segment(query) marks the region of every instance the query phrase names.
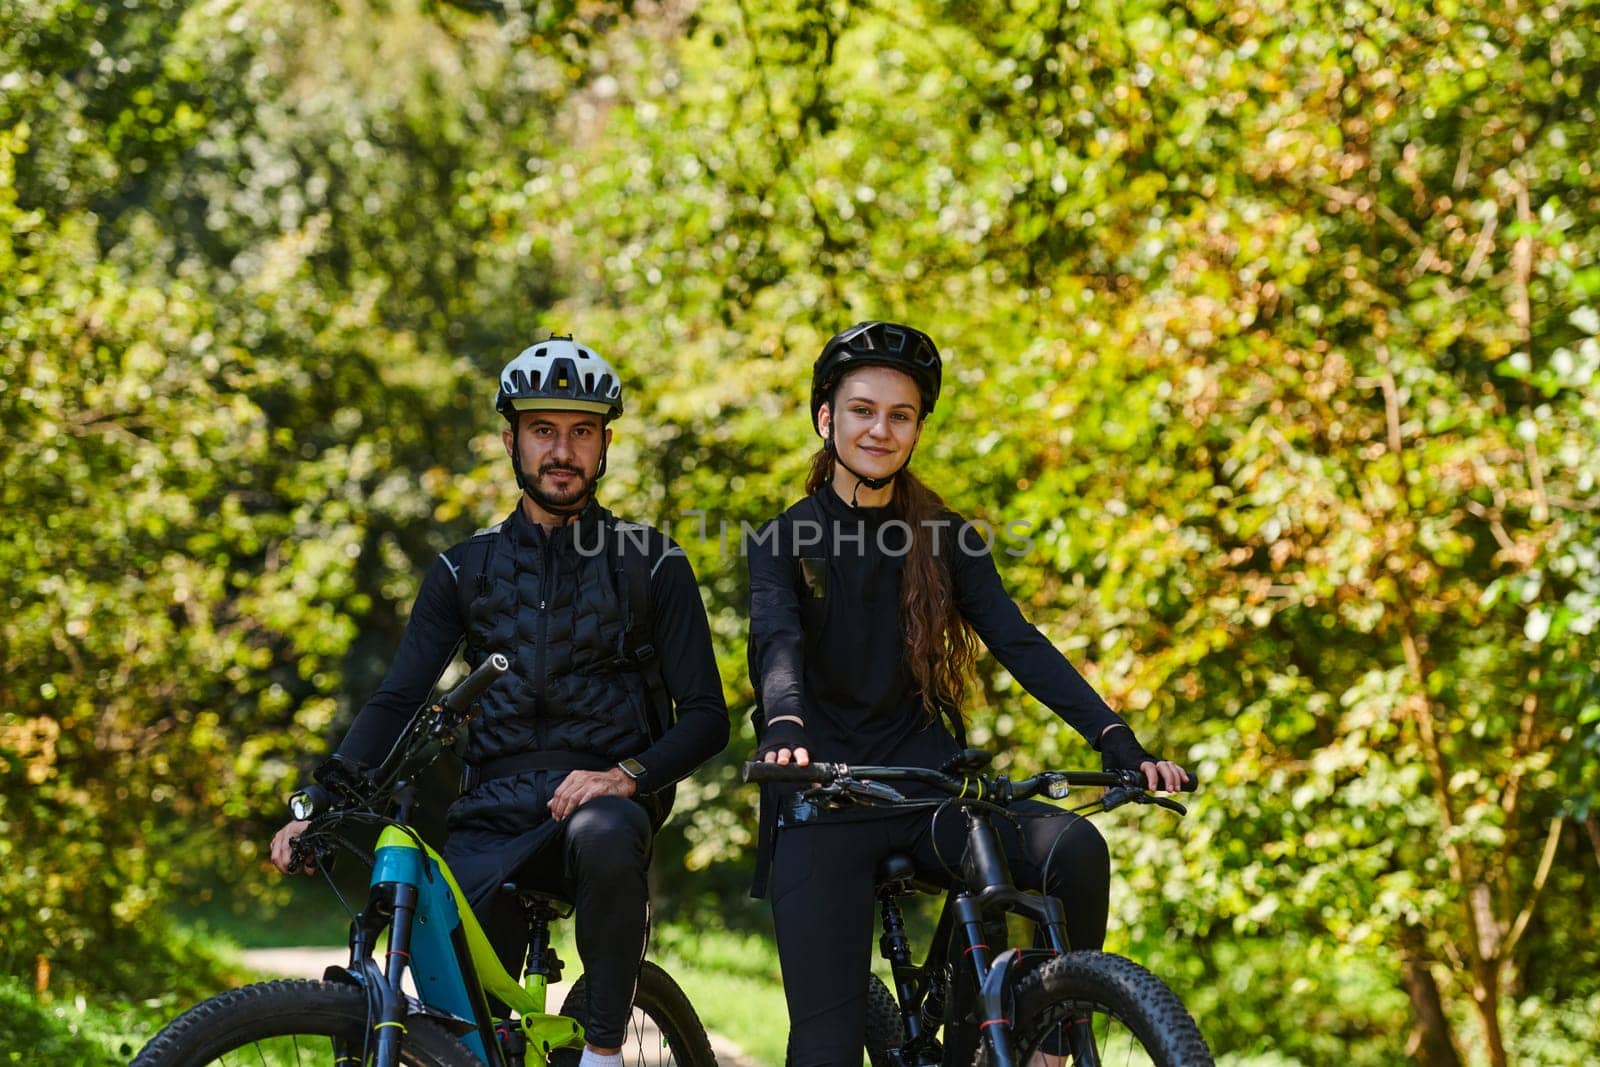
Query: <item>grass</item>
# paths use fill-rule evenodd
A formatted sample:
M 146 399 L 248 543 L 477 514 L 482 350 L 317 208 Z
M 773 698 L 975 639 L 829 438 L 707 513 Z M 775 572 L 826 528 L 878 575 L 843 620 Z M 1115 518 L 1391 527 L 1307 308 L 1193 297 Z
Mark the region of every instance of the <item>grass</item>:
M 723 929 L 673 925 L 656 928 L 650 954 L 673 975 L 688 996 L 706 1027 L 729 1038 L 757 1061 L 775 1067 L 784 1064 L 788 1028 L 787 1015 L 775 946 L 768 937 Z
M 0 1064 L 69 1064 L 75 1067 L 110 1067 L 127 1062 L 159 1028 L 182 1010 L 219 989 L 240 983 L 246 978 L 230 961 L 227 947 L 180 925 L 159 920 L 150 923 L 142 945 L 107 946 L 102 968 L 92 977 L 58 972 L 44 991 L 16 975 L 0 974 Z
M 0 1064 L 71 1064 L 86 1067 L 108 1067 L 127 1063 L 153 1027 L 148 1010 L 120 1002 L 108 1004 L 80 997 L 41 1000 L 29 985 L 14 977 L 0 976 Z
M 346 944 L 350 919 L 322 876 L 308 878 L 300 877 L 283 880 L 284 901 L 272 907 L 231 897 L 219 890 L 204 904 L 175 910 L 174 917 L 183 926 L 210 940 L 237 949 L 276 948 Z M 349 905 L 358 910 L 366 901 L 365 872 L 340 872 L 339 887 Z

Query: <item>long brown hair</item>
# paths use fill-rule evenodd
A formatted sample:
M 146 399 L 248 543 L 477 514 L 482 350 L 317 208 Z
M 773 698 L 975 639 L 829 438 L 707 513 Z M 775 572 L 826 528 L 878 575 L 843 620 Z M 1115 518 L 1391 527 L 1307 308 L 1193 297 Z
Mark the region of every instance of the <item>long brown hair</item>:
M 943 707 L 960 714 L 967 685 L 976 672 L 977 640 L 973 629 L 956 607 L 949 569 L 935 557 L 929 523 L 943 519 L 949 512 L 940 495 L 920 481 L 906 466 L 895 475 L 891 503 L 892 515 L 910 528 L 911 542 L 902 573 L 899 616 L 905 629 L 908 664 L 922 696 L 924 712 L 935 718 Z M 837 459 L 832 449 L 825 446 L 814 456 L 805 489 L 810 494 L 832 481 Z M 959 529 L 943 531 L 952 551 L 959 548 L 952 542 Z

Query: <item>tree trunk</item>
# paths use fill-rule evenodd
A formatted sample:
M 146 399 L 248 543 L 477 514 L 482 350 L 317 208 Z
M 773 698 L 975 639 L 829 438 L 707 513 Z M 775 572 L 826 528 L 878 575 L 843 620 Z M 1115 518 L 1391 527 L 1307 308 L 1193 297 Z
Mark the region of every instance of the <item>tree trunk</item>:
M 1473 1002 L 1480 1019 L 1488 1056 L 1492 1067 L 1507 1067 L 1508 1061 L 1504 1040 L 1498 1017 L 1500 1000 L 1499 979 L 1499 969 L 1492 963 L 1486 961 L 1474 969 L 1478 987 L 1474 992 Z
M 1438 987 L 1431 971 L 1421 933 L 1415 926 L 1401 926 L 1402 980 L 1412 1006 L 1412 1032 L 1407 1044 L 1407 1052 L 1419 1067 L 1461 1067 L 1462 1061 L 1454 1044 Z

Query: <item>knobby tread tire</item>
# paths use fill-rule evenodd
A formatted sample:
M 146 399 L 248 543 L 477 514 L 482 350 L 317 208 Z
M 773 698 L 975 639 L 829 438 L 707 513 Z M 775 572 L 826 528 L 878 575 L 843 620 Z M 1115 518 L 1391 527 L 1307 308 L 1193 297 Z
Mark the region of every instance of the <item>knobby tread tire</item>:
M 867 986 L 867 1009 L 865 1041 L 868 1058 L 873 1067 L 880 1067 L 892 1063 L 889 1053 L 905 1043 L 905 1033 L 899 1005 L 894 995 L 876 974 L 869 976 Z
M 704 1027 L 688 998 L 674 979 L 655 963 L 645 960 L 641 965 L 634 997 L 634 1007 L 652 1019 L 660 1029 L 679 1067 L 716 1067 L 716 1059 Z M 587 1003 L 587 984 L 585 975 L 574 983 L 563 1004 L 562 1013 L 585 1023 L 584 1014 Z M 625 1066 L 634 1062 L 636 1035 L 630 1032 L 625 1035 L 622 1053 Z
M 129 1067 L 203 1067 L 222 1055 L 270 1038 L 297 1036 L 361 1041 L 368 1028 L 366 996 L 359 987 L 320 981 L 275 981 L 254 984 L 225 992 L 188 1009 L 156 1034 L 134 1059 Z M 400 1060 L 409 1067 L 483 1067 L 470 1050 L 433 1020 L 414 1016 L 407 1019 Z
M 1213 1067 L 1214 1061 L 1194 1021 L 1179 999 L 1157 976 L 1125 957 L 1090 951 L 1076 951 L 1049 961 L 1026 975 L 1016 988 L 1013 1031 L 1015 1052 L 1020 1057 L 1039 1044 L 1043 1036 L 1064 1019 L 1096 1014 L 1114 1016 L 1143 1044 L 1146 1052 L 1159 1067 Z M 980 1044 L 974 1062 L 979 1067 L 989 1067 L 991 1050 Z

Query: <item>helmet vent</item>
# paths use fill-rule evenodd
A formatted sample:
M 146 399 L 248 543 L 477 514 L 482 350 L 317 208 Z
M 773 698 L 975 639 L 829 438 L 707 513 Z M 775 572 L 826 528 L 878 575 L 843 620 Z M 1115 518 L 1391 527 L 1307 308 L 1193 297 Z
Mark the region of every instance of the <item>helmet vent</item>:
M 621 382 L 603 357 L 593 350 L 573 343 L 570 337 L 555 337 L 525 349 L 501 373 L 501 387 L 496 396 L 496 409 L 506 415 L 517 410 L 573 410 L 599 413 L 611 419 L 622 412 Z

